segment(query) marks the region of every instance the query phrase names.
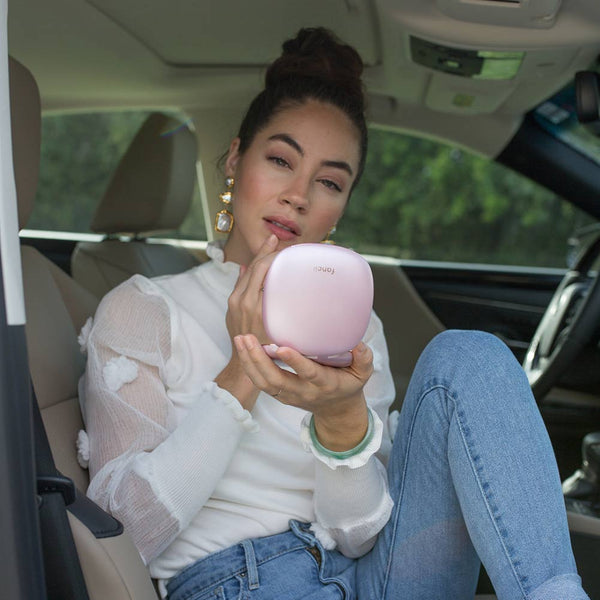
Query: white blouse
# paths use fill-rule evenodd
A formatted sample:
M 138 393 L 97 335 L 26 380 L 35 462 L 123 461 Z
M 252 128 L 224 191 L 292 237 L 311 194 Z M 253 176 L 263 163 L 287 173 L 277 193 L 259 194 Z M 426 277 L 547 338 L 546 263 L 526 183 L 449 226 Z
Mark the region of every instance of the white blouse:
M 389 517 L 392 507 L 384 465 L 390 446 L 387 412 L 395 396 L 381 321 L 373 314 L 364 339 L 374 353 L 374 372 L 364 390 L 374 417 L 377 435 L 360 455 L 341 461 L 322 456 L 312 445 L 306 433 L 307 412 L 281 403 L 261 392 L 251 413 L 242 408 L 236 398 L 212 381 L 228 362 L 232 351 L 225 321 L 228 299 L 240 272 L 237 264 L 223 261 L 223 251 L 214 244 L 208 248 L 212 260 L 181 274 L 151 279 L 136 275 L 113 290 L 103 299 L 94 318 L 84 328 L 79 340 L 89 359 L 79 389 L 89 442 L 90 485 L 87 494 L 124 524 L 154 577 L 165 581 L 200 558 L 249 538 L 260 537 L 286 531 L 290 518 L 313 523 L 315 533 L 327 548 L 336 547 L 350 557 L 360 556 L 371 548 L 377 535 Z

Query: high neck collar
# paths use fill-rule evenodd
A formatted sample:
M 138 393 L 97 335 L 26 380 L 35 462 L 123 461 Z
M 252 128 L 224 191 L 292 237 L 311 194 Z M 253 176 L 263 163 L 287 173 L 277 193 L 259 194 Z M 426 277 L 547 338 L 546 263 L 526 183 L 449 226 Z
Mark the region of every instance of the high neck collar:
M 236 263 L 229 261 L 225 261 L 224 243 L 221 239 L 207 243 L 206 254 L 211 259 L 209 271 L 213 274 L 209 278 L 212 285 L 228 296 L 231 292 L 239 275 L 239 270 L 240 266 Z

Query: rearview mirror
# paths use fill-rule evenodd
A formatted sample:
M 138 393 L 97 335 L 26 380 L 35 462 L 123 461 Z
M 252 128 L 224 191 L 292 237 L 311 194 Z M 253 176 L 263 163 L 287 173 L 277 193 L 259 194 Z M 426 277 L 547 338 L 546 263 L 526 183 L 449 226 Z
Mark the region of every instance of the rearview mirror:
M 600 135 L 600 75 L 593 71 L 581 71 L 576 73 L 575 78 L 576 109 L 579 122 L 585 125 L 596 135 Z

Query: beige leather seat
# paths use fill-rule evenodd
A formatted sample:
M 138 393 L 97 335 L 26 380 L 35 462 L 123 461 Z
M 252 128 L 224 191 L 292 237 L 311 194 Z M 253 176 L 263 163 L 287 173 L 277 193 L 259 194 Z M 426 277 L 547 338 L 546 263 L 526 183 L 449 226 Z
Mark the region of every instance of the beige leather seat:
M 71 269 L 74 279 L 100 298 L 111 289 L 134 274 L 139 273 L 150 277 L 184 271 L 198 264 L 197 258 L 183 248 L 162 244 L 148 243 L 145 238 L 153 234 L 177 230 L 187 215 L 191 203 L 196 175 L 197 146 L 195 136 L 188 126 L 165 114 L 152 113 L 142 125 L 119 164 L 91 223 L 91 230 L 108 236 L 102 242 L 79 242 L 72 256 Z M 129 238 L 124 242 L 123 235 Z
M 396 400 L 392 409 L 400 409 L 414 368 L 420 355 L 431 339 L 445 329 L 443 325 L 426 305 L 416 291 L 410 280 L 396 264 L 385 262 L 371 264 L 374 282 L 374 309 L 384 324 L 392 374 L 396 390 Z
M 80 286 L 32 247 L 22 247 L 22 260 L 26 315 L 26 334 L 32 380 L 57 468 L 64 474 L 72 478 L 79 489 L 85 491 L 88 484 L 88 475 L 76 461 L 75 440 L 82 423 L 78 400 L 77 384 L 84 367 L 84 359 L 79 350 L 76 333 L 96 308 L 97 298 Z M 136 549 L 127 535 L 97 539 L 81 521 L 68 514 L 91 600 L 156 600 L 157 596 L 148 573 Z M 10 58 L 9 67 L 12 139 L 20 227 L 24 227 L 32 208 L 38 176 L 40 149 L 40 103 L 37 87 L 31 74 L 19 63 Z

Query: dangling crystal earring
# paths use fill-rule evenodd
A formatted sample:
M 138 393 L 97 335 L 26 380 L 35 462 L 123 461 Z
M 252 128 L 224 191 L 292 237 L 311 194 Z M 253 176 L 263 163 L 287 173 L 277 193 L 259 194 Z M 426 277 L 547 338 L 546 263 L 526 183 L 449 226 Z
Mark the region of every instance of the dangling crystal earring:
M 233 227 L 234 217 L 232 213 L 226 208 L 224 208 L 216 214 L 214 228 L 217 233 L 229 233 Z M 219 200 L 228 206 L 232 200 L 232 192 L 234 185 L 234 177 L 226 177 L 225 181 L 226 191 L 219 194 Z
M 330 239 L 330 236 L 334 234 L 336 231 L 336 227 L 335 225 L 328 231 L 326 238 L 320 243 L 331 244 L 335 244 L 335 242 L 334 241 Z

